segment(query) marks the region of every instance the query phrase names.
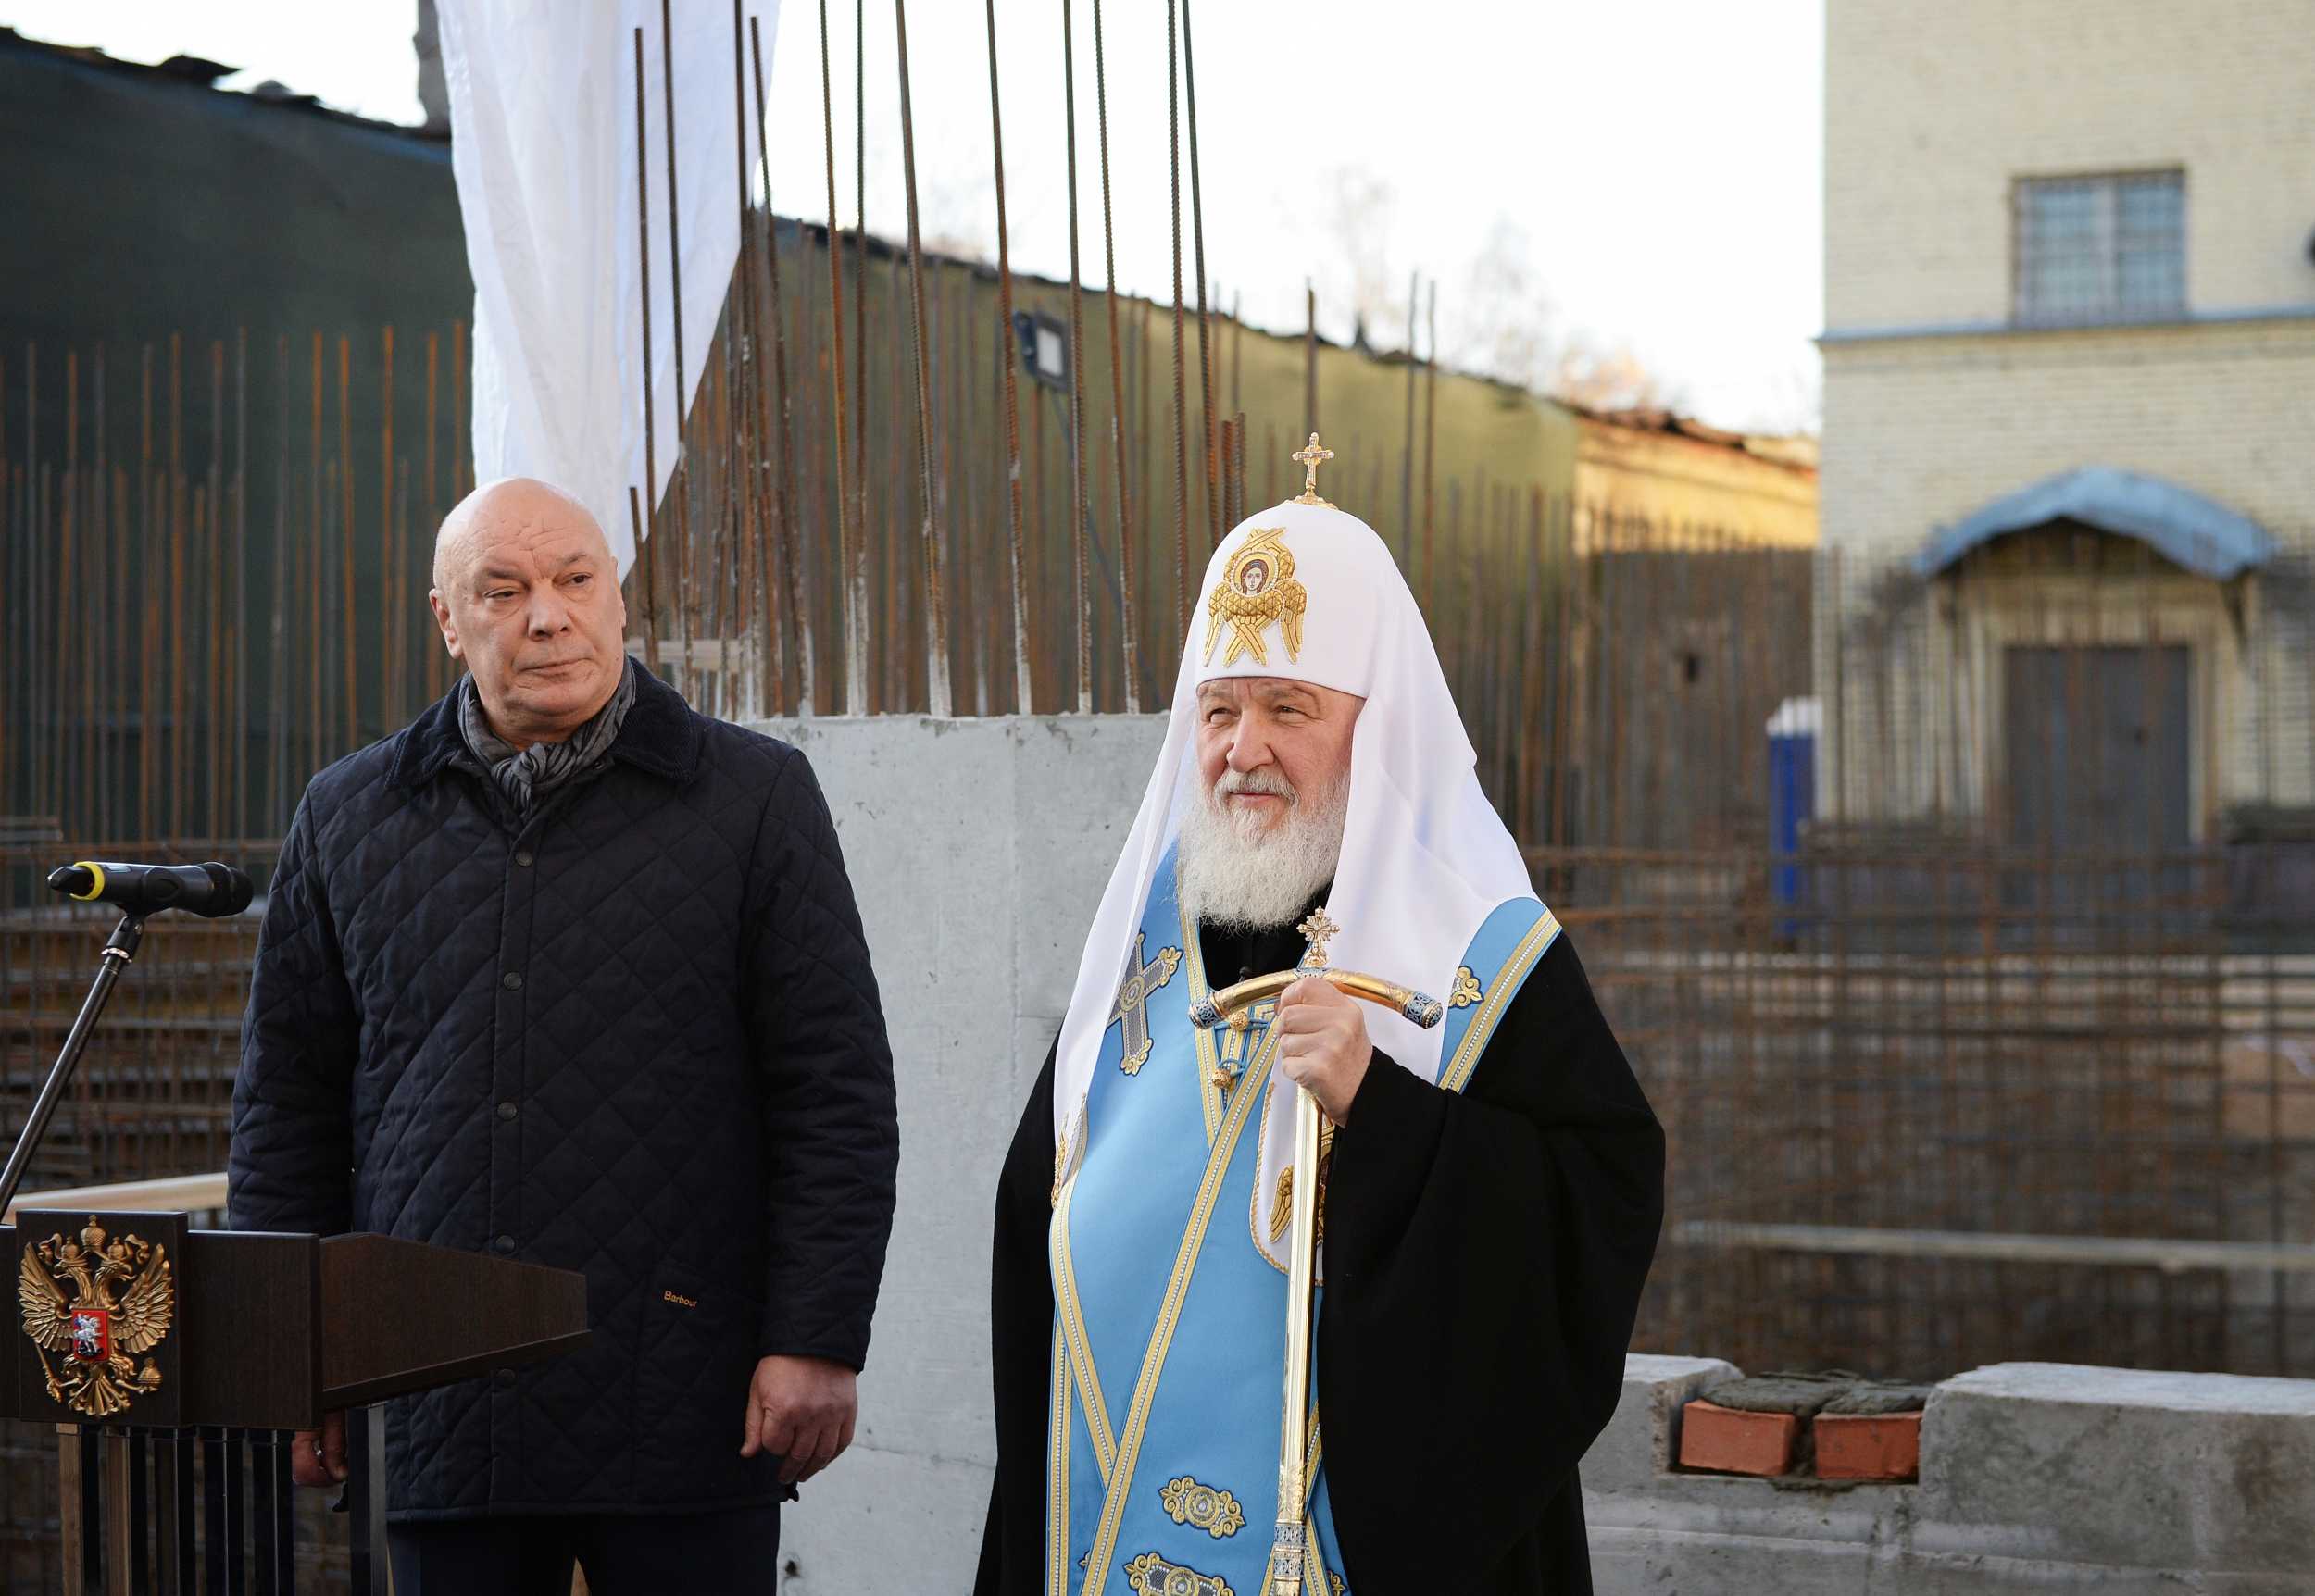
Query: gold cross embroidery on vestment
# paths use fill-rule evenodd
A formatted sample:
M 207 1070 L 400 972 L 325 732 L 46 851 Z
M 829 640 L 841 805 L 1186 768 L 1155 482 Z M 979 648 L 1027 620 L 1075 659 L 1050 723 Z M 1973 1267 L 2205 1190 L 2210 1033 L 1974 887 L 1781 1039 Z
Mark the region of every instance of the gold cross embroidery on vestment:
M 1183 955 L 1181 948 L 1162 947 L 1156 957 L 1145 965 L 1141 957 L 1145 934 L 1138 932 L 1128 955 L 1117 997 L 1104 1025 L 1122 1025 L 1120 1068 L 1128 1076 L 1135 1075 L 1149 1057 L 1153 1044 L 1148 1028 L 1146 1007 L 1148 996 L 1170 982 Z

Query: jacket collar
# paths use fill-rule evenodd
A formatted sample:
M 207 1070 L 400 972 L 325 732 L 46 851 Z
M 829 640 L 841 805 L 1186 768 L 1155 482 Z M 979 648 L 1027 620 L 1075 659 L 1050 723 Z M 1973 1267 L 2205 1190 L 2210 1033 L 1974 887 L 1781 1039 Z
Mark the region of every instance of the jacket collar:
M 638 659 L 635 698 L 610 749 L 611 758 L 681 784 L 690 782 L 698 769 L 702 735 L 699 717 L 675 689 L 662 681 Z M 462 677 L 444 697 L 428 707 L 399 737 L 391 779 L 395 785 L 416 789 L 432 779 L 466 748 L 458 719 L 457 695 L 467 690 Z

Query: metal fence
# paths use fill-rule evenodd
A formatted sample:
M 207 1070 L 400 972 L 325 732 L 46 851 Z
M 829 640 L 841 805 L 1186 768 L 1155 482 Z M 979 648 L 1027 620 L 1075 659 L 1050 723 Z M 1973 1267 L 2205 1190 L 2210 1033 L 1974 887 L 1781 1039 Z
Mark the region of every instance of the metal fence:
M 2063 526 L 2022 536 L 1931 580 L 1890 561 L 1819 556 L 1815 636 L 1824 768 L 1818 815 L 1791 840 L 1663 852 L 1554 847 L 1533 853 L 1665 1118 L 1672 1147 L 1669 1231 L 1643 1315 L 1640 1346 L 1729 1355 L 1749 1367 L 1831 1365 L 1922 1378 L 2019 1358 L 2305 1376 L 2315 1371 L 2315 770 L 2304 710 L 2315 675 L 2303 572 L 2315 538 L 2293 532 L 2261 572 L 2223 582 L 2196 578 L 2103 533 Z

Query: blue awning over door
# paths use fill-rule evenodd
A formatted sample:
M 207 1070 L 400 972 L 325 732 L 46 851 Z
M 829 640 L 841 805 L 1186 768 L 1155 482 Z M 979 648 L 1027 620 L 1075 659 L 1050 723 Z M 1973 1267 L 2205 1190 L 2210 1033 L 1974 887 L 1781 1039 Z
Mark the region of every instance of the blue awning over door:
M 2275 541 L 2253 520 L 2207 497 L 2163 480 L 2105 467 L 2085 467 L 2058 474 L 1986 505 L 1964 519 L 1935 530 L 1912 563 L 1920 575 L 1936 575 L 1971 550 L 1999 537 L 2059 521 L 2073 521 L 2143 542 L 2183 568 L 2222 581 L 2268 562 L 2275 553 Z

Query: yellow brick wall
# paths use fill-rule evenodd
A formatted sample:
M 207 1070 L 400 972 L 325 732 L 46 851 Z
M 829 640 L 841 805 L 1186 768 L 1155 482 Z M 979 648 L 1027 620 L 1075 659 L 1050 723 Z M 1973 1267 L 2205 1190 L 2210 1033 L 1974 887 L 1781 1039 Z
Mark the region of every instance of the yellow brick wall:
M 1825 348 L 1825 414 L 1821 480 L 1825 541 L 1862 554 L 1912 553 L 1939 526 L 2054 473 L 2086 465 L 2106 465 L 2164 478 L 2252 517 L 2278 535 L 2315 533 L 2315 319 L 2307 320 L 1881 341 Z
M 2185 175 L 2189 305 L 2201 311 L 2315 302 L 2315 274 L 2304 253 L 2315 218 L 2315 0 L 1827 0 L 1825 164 L 1826 323 L 1830 328 L 2007 319 L 2010 288 L 2010 184 L 2014 178 L 2183 166 Z

